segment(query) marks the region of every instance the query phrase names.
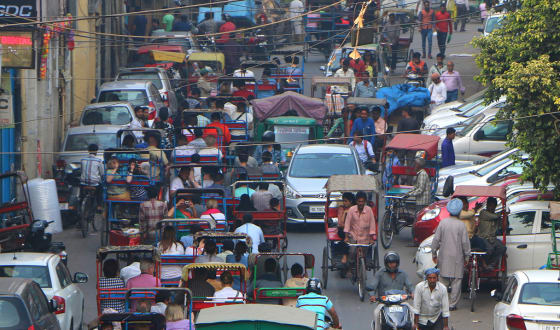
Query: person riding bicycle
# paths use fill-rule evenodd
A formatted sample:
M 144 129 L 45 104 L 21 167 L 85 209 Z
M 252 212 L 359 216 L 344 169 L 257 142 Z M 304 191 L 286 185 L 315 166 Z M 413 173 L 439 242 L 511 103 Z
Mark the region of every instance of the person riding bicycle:
M 306 287 L 306 294 L 302 295 L 298 297 L 296 307 L 308 310 L 317 313 L 317 330 L 327 329 L 327 325 L 325 321 L 325 314 L 329 313 L 333 322 L 332 328 L 338 329 L 342 328 L 337 314 L 333 304 L 328 297 L 321 295 L 322 291 L 321 281 L 317 278 L 312 278 L 308 280 Z
M 101 211 L 102 205 L 102 190 L 101 184 L 102 178 L 104 174 L 104 166 L 102 160 L 96 156 L 99 148 L 97 144 L 90 144 L 88 147 L 88 156 L 81 160 L 81 172 L 80 183 L 81 187 L 80 192 L 80 201 L 84 196 L 84 187 L 95 187 L 95 193 L 97 205 L 97 209 Z
M 355 244 L 371 244 L 376 241 L 376 220 L 372 208 L 366 204 L 367 200 L 366 192 L 360 191 L 356 195 L 356 205 L 350 207 L 347 213 L 344 229 L 346 243 Z M 356 252 L 356 248 L 350 245 L 349 250 L 349 259 L 352 264 L 355 260 Z M 347 264 L 342 266 L 347 270 Z
M 367 290 L 372 292 L 370 299 L 371 302 L 376 302 L 376 298 L 380 297 L 390 290 L 405 290 L 412 298 L 414 289 L 408 278 L 407 274 L 399 269 L 400 261 L 400 257 L 398 253 L 393 251 L 388 251 L 384 257 L 384 267 L 378 270 L 375 274 L 372 285 L 367 287 Z M 375 330 L 381 330 L 381 323 L 379 319 L 380 314 L 383 304 L 378 304 L 374 311 Z

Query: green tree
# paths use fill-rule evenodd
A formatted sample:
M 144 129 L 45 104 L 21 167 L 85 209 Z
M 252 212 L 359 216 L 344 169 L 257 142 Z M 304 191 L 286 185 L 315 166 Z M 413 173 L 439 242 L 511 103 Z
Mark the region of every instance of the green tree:
M 560 27 L 560 0 L 524 0 L 520 10 L 508 13 L 501 28 L 486 37 L 477 38 L 472 43 L 481 50 L 475 60 L 482 72 L 475 78 L 488 88 L 486 95 L 487 101 L 494 101 L 506 95 L 508 105 L 498 113 L 498 118 L 514 120 L 514 133 L 508 137 L 508 145 L 524 151 L 529 155 L 529 159 L 517 159 L 524 164 L 522 179 L 532 181 L 539 190 L 544 191 L 549 184 L 553 184 L 555 197 L 560 199 Z

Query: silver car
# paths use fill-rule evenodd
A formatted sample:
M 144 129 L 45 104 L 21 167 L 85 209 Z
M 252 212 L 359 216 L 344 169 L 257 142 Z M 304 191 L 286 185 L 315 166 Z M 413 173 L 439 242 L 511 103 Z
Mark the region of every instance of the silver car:
M 288 221 L 294 223 L 323 223 L 326 198 L 324 186 L 331 175 L 352 174 L 365 174 L 365 170 L 354 148 L 347 145 L 325 144 L 299 146 L 293 156 L 285 176 L 286 186 L 286 201 Z
M 82 112 L 80 121 L 80 125 L 84 126 L 89 125 L 117 125 L 128 126 L 135 117 L 134 110 L 131 104 L 127 102 L 104 102 L 100 103 L 93 103 L 85 107 Z

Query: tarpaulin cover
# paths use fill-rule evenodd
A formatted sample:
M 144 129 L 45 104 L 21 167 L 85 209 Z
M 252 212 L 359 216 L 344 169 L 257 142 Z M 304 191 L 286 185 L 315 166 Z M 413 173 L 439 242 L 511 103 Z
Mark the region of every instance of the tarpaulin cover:
M 318 124 L 321 124 L 327 112 L 327 108 L 320 99 L 308 97 L 298 93 L 289 91 L 282 94 L 260 99 L 255 99 L 251 101 L 254 114 L 258 120 L 264 120 L 269 118 L 283 116 L 287 111 L 292 110 L 296 111 L 299 116 L 311 118 L 317 120 Z
M 427 155 L 426 159 L 431 159 L 437 155 L 438 144 L 440 137 L 431 135 L 409 134 L 402 133 L 396 135 L 389 143 L 386 147 L 388 149 L 398 149 L 416 151 L 426 151 Z
M 407 106 L 421 107 L 430 104 L 430 94 L 427 88 L 419 87 L 409 84 L 399 84 L 389 87 L 384 87 L 379 89 L 376 94 L 376 98 L 385 98 L 389 104 L 388 115 L 397 109 Z
M 254 23 L 255 21 L 254 16 L 255 18 L 255 5 L 254 0 L 245 0 L 241 1 L 230 2 L 224 5 L 223 10 L 223 14 L 228 14 L 233 17 L 246 17 Z

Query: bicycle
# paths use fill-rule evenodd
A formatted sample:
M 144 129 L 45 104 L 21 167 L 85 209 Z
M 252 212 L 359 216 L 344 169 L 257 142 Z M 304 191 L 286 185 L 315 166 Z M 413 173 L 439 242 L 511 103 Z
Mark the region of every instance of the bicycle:
M 99 225 L 96 228 L 95 221 L 95 216 L 97 205 L 97 199 L 96 194 L 97 186 L 82 186 L 83 196 L 80 205 L 80 210 L 79 218 L 82 236 L 83 238 L 87 237 L 89 230 L 89 224 L 91 223 L 93 230 L 101 229 Z
M 387 249 L 391 246 L 394 234 L 398 234 L 404 227 L 411 226 L 414 222 L 415 213 L 410 213 L 405 206 L 406 200 L 404 196 L 386 195 L 388 196 L 384 196 L 387 201 L 387 205 L 384 216 L 379 229 L 381 238 L 381 242 L 384 248 Z
M 476 297 L 477 292 L 479 289 L 480 282 L 479 271 L 479 258 L 484 255 L 486 255 L 486 252 L 478 252 L 472 251 L 469 264 L 469 278 L 467 283 L 468 287 L 467 289 L 469 293 L 470 306 L 471 312 L 474 312 L 474 308 Z
M 358 293 L 360 301 L 364 301 L 365 295 L 367 276 L 367 266 L 366 261 L 367 251 L 370 247 L 374 247 L 375 244 L 367 244 L 347 243 L 349 247 L 356 247 L 356 259 L 352 273 L 352 283 L 358 283 Z

